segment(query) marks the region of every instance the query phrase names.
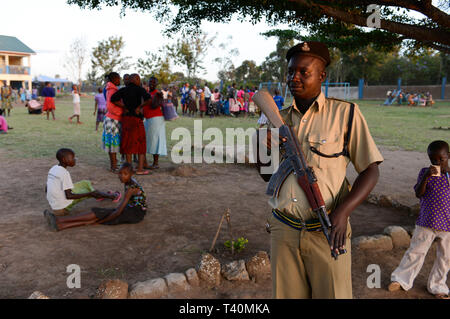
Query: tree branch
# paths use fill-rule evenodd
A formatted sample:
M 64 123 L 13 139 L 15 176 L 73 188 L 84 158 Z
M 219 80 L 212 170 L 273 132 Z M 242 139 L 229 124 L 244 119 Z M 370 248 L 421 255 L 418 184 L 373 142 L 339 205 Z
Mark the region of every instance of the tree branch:
M 450 33 L 443 29 L 431 29 L 424 27 L 385 20 L 380 20 L 380 28 L 389 32 L 401 34 L 408 37 L 408 38 L 416 40 L 420 42 L 436 42 L 447 45 L 450 45 Z M 343 11 L 329 5 L 315 3 L 307 0 L 287 0 L 291 2 L 296 3 L 300 6 L 305 6 L 312 9 L 317 8 L 323 14 L 341 21 L 349 23 L 363 27 L 367 27 L 367 18 L 362 16 Z
M 394 6 L 398 7 L 402 7 L 406 9 L 410 9 L 421 13 L 440 25 L 445 27 L 450 28 L 450 15 L 436 7 L 432 5 L 432 0 L 420 1 L 394 0 L 368 0 L 367 3 L 375 3 L 381 5 Z

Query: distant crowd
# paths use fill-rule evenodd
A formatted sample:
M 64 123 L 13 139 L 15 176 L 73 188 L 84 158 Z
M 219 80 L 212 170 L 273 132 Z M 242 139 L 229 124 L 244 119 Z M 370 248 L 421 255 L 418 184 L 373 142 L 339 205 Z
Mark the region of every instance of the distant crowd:
M 406 92 L 401 89 L 397 90 L 394 89 L 393 91 L 388 91 L 386 95 L 386 99 L 383 105 L 393 105 L 395 102 L 397 105 L 418 106 L 431 106 L 435 103 L 430 92 L 419 92 L 421 93 Z
M 165 100 L 173 104 L 177 112 L 180 105 L 182 116 L 194 117 L 198 115 L 201 117 L 207 116 L 211 117 L 223 115 L 228 115 L 234 117 L 245 116 L 255 116 L 257 109 L 252 100 L 253 95 L 257 92 L 257 87 L 251 88 L 242 86 L 238 89 L 234 83 L 221 93 L 218 88 L 211 89 L 207 82 L 203 85 L 185 83 L 180 89 L 176 86 L 163 86 L 161 91 Z

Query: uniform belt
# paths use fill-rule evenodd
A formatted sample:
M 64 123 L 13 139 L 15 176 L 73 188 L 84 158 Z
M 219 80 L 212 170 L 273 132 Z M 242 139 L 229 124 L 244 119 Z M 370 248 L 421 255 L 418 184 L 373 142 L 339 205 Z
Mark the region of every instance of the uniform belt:
M 283 223 L 299 231 L 303 230 L 304 229 L 308 231 L 317 231 L 321 230 L 321 225 L 319 220 L 317 219 L 313 219 L 306 222 L 302 221 L 302 220 L 287 216 L 280 211 L 273 208 L 272 212 L 273 216 L 278 220 Z

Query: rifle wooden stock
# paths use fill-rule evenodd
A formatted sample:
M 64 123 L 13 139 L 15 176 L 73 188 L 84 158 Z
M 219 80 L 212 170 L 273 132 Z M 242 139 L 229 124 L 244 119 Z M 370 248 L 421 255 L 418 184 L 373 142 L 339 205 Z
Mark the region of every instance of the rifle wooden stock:
M 315 211 L 320 207 L 317 202 L 316 195 L 314 192 L 314 190 L 309 183 L 307 175 L 305 173 L 305 175 L 298 177 L 297 176 L 297 181 L 300 186 L 305 193 L 307 199 L 313 211 Z
M 254 102 L 262 111 L 273 125 L 278 128 L 285 124 L 279 112 L 278 107 L 272 97 L 268 91 L 258 91 L 253 97 L 252 99 Z

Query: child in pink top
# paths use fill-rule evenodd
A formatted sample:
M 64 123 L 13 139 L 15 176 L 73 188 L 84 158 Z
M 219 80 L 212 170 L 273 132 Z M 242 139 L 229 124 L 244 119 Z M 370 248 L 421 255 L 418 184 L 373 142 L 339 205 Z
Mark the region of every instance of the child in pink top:
M 4 116 L 3 115 L 3 111 L 4 110 L 0 109 L 0 134 L 6 134 L 8 130 L 8 125 L 6 120 Z

